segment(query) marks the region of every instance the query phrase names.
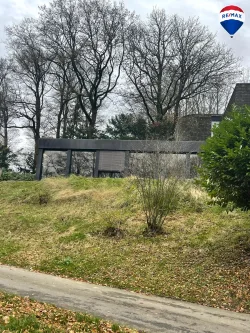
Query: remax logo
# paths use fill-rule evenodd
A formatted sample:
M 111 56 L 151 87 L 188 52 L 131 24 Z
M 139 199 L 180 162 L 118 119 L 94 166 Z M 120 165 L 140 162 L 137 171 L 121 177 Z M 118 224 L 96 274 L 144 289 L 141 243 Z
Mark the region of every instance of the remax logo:
M 243 24 L 245 20 L 245 14 L 243 10 L 239 7 L 237 6 L 231 5 L 223 8 L 220 12 L 220 23 L 225 30 L 233 37 L 234 34 L 240 29 Z

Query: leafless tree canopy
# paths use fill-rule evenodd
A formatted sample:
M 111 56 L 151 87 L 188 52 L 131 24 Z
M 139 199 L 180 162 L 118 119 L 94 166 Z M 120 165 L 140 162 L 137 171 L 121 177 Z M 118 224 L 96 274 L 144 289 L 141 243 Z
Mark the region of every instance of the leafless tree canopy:
M 235 75 L 237 62 L 231 51 L 216 42 L 215 36 L 210 33 L 207 28 L 202 26 L 197 18 L 192 18 L 185 20 L 176 15 L 168 17 L 164 10 L 154 9 L 146 22 L 139 22 L 131 28 L 128 51 L 124 68 L 132 87 L 128 95 L 138 103 L 143 105 L 148 116 L 151 121 L 161 121 L 167 115 L 172 112 L 174 113 L 174 120 L 177 121 L 180 111 L 180 106 L 182 101 L 187 101 L 199 95 L 209 92 L 212 87 L 219 87 L 227 82 L 229 78 Z
M 124 4 L 107 0 L 54 0 L 47 6 L 39 7 L 39 19 L 25 19 L 19 24 L 6 27 L 8 60 L 0 60 L 0 130 L 1 140 L 8 146 L 8 128 L 26 129 L 34 141 L 35 161 L 37 157 L 37 145 L 39 137 L 46 136 L 61 138 L 92 138 L 100 136 L 98 125 L 100 121 L 100 112 L 104 110 L 110 119 L 113 114 L 106 101 L 118 97 L 125 105 L 121 112 L 126 113 L 126 107 L 140 113 L 152 125 L 175 123 L 181 115 L 193 113 L 219 113 L 227 98 L 228 92 L 228 82 L 234 83 L 236 68 L 238 64 L 231 51 L 216 42 L 216 38 L 195 17 L 185 20 L 176 15 L 168 16 L 164 10 L 154 9 L 145 21 L 126 9 Z
M 69 59 L 71 68 L 73 72 L 77 82 L 72 88 L 82 113 L 86 118 L 87 122 L 88 138 L 93 137 L 94 130 L 97 119 L 98 111 L 101 107 L 105 99 L 114 89 L 120 76 L 122 63 L 124 59 L 126 30 L 130 22 L 130 17 L 128 12 L 122 4 L 112 4 L 106 1 L 90 0 L 83 1 L 77 0 L 73 1 L 69 0 L 55 0 L 49 8 L 43 7 L 41 11 L 42 29 L 46 44 L 57 54 L 62 54 Z
M 9 145 L 9 137 L 8 128 L 12 123 L 14 116 L 14 103 L 15 95 L 11 83 L 11 72 L 9 63 L 6 59 L 0 58 L 0 146 L 7 148 Z
M 42 122 L 43 120 L 43 129 L 46 129 L 47 117 L 43 117 L 45 110 L 45 96 L 49 92 L 47 79 L 51 62 L 47 54 L 46 49 L 40 45 L 40 32 L 38 29 L 36 21 L 31 19 L 25 19 L 22 24 L 7 28 L 8 42 L 8 48 L 10 49 L 13 62 L 12 69 L 13 79 L 17 81 L 16 90 L 17 95 L 16 104 L 16 118 L 24 120 L 23 124 L 15 124 L 14 127 L 21 128 L 29 128 L 32 132 L 35 143 L 35 161 L 38 153 L 38 139 L 40 139 Z

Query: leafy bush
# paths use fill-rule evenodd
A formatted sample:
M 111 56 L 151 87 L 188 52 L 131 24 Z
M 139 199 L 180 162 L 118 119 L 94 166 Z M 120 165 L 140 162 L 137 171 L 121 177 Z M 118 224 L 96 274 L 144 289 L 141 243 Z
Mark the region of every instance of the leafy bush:
M 0 177 L 0 181 L 7 181 L 11 180 L 18 181 L 31 181 L 35 180 L 35 175 L 33 174 L 25 174 L 9 171 L 3 171 L 1 176 Z
M 4 169 L 8 170 L 11 163 L 17 164 L 17 155 L 11 151 L 9 147 L 2 146 L 0 143 L 0 168 L 4 168 Z
M 140 115 L 128 114 L 123 113 L 113 117 L 110 119 L 105 131 L 100 137 L 111 139 L 129 140 L 141 140 L 152 139 L 156 140 L 165 139 L 172 139 L 174 131 L 174 122 L 170 120 L 166 119 L 152 123 L 149 123 L 146 118 Z
M 243 209 L 250 209 L 250 107 L 245 106 L 243 107 L 234 107 L 231 113 L 221 121 L 221 122 L 213 131 L 213 137 L 207 139 L 206 143 L 202 146 L 200 156 L 202 160 L 202 165 L 199 171 L 201 184 L 207 190 L 211 197 L 217 198 L 218 203 L 226 206 L 230 203 Z

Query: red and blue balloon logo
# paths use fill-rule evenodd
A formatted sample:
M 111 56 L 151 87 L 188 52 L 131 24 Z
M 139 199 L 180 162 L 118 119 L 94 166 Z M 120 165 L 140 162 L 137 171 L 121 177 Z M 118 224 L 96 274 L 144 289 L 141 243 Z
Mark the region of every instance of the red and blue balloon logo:
M 245 16 L 244 12 L 240 7 L 232 5 L 223 8 L 220 12 L 220 23 L 225 30 L 230 34 L 231 38 L 232 38 L 235 33 L 240 29 L 243 24 L 245 20 Z

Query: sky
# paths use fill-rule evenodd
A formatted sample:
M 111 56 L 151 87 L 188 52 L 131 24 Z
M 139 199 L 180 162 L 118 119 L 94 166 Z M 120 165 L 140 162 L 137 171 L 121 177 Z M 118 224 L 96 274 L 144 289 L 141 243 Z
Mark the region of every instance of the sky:
M 250 68 L 250 43 L 248 42 L 250 39 L 250 1 L 248 0 L 229 1 L 219 0 L 156 0 L 124 0 L 125 5 L 129 10 L 134 11 L 144 19 L 151 11 L 153 7 L 164 8 L 169 15 L 176 14 L 186 18 L 194 16 L 199 17 L 202 24 L 207 26 L 211 32 L 215 33 L 218 41 L 233 49 L 235 55 L 241 57 L 243 65 Z M 6 52 L 4 44 L 5 34 L 5 26 L 11 25 L 20 22 L 25 17 L 36 17 L 38 14 L 38 6 L 43 4 L 48 5 L 51 0 L 0 0 L 0 56 L 4 56 Z M 245 22 L 241 29 L 235 34 L 234 38 L 230 38 L 226 31 L 222 28 L 219 22 L 219 13 L 222 8 L 232 4 L 241 7 L 245 13 L 246 17 Z

